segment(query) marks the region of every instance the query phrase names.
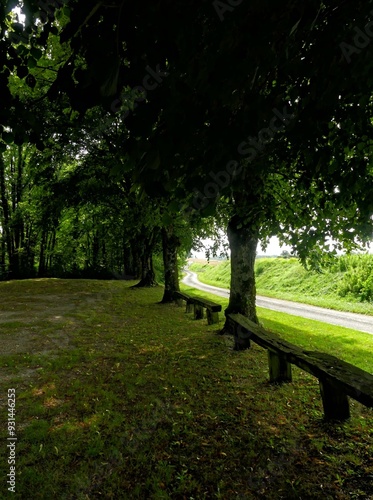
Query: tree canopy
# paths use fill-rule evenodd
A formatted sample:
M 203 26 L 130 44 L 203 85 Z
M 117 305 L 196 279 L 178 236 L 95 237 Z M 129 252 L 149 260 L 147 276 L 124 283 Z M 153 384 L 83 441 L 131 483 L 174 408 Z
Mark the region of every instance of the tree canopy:
M 1 59 L 0 87 L 4 102 L 0 115 L 2 127 L 0 175 L 3 236 L 2 266 L 17 275 L 17 256 L 25 255 L 31 269 L 37 252 L 39 272 L 45 274 L 49 258 L 68 254 L 71 263 L 96 270 L 100 267 L 138 276 L 143 283 L 154 284 L 153 253 L 163 254 L 167 300 L 172 300 L 172 291 L 177 288 L 177 250 L 190 251 L 196 231 L 212 228 L 211 216 L 227 227 L 231 250 L 232 281 L 229 311 L 240 312 L 256 320 L 253 260 L 258 242 L 274 235 L 292 246 L 303 262 L 315 262 L 329 247 L 331 239 L 349 250 L 371 239 L 373 206 L 372 127 L 372 91 L 373 78 L 370 40 L 373 36 L 372 2 L 321 1 L 280 3 L 272 1 L 227 2 L 155 2 L 139 3 L 122 1 L 83 3 L 75 0 L 6 2 L 1 11 Z M 28 235 L 26 222 L 31 216 L 35 233 Z M 66 243 L 71 237 L 77 244 L 70 244 L 67 252 Z M 25 208 L 26 188 L 29 199 L 29 208 Z

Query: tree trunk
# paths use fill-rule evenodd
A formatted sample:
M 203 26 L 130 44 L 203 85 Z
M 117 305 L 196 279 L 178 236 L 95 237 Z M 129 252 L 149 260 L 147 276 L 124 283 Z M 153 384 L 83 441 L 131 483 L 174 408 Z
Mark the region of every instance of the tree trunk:
M 138 249 L 138 242 L 132 241 L 123 247 L 124 270 L 124 274 L 133 277 L 133 279 L 142 279 L 141 270 L 141 261 Z
M 26 221 L 24 228 L 24 241 L 25 253 L 23 261 L 26 271 L 27 277 L 34 277 L 35 273 L 35 248 L 34 250 L 35 242 L 34 243 L 35 237 L 32 226 L 32 222 Z
M 47 244 L 47 254 L 46 263 L 46 267 L 45 271 L 49 276 L 51 271 L 53 260 L 53 252 L 55 247 L 56 237 L 56 231 L 52 230 L 49 240 Z
M 99 267 L 99 262 L 100 242 L 99 235 L 97 230 L 96 230 L 93 235 L 92 246 L 92 267 L 93 271 L 97 271 Z
M 142 276 L 140 282 L 133 286 L 132 288 L 147 287 L 152 287 L 158 285 L 155 279 L 155 274 L 153 264 L 152 253 L 145 253 L 142 258 Z
M 258 236 L 248 225 L 244 225 L 238 216 L 233 216 L 228 225 L 228 236 L 231 253 L 231 272 L 230 295 L 229 303 L 225 313 L 226 316 L 232 313 L 239 313 L 245 316 L 253 322 L 258 323 L 258 319 L 256 313 L 256 292 L 254 267 L 258 240 Z M 227 320 L 222 333 L 229 332 L 229 326 Z
M 3 215 L 2 226 L 3 224 L 3 233 L 5 236 L 6 248 L 8 256 L 8 272 L 12 278 L 11 263 L 13 259 L 13 244 L 10 229 L 10 217 L 8 201 L 6 189 L 5 172 L 5 167 L 4 160 L 2 155 L 0 155 L 0 190 L 1 204 Z
M 23 251 L 24 239 L 24 222 L 20 212 L 20 203 L 22 202 L 23 194 L 23 168 L 24 160 L 22 155 L 23 151 L 23 147 L 21 144 L 18 149 L 17 165 L 15 187 L 15 203 L 14 210 L 15 220 L 13 225 L 13 229 L 15 246 L 15 251 L 17 258 L 17 266 L 19 277 L 27 277 L 27 270 L 24 261 L 25 256 Z
M 153 264 L 153 250 L 157 233 L 157 229 L 153 229 L 149 236 L 144 240 L 142 249 L 141 258 L 141 279 L 139 283 L 133 286 L 133 288 L 142 287 L 152 287 L 158 285 L 155 279 L 155 274 Z
M 174 233 L 174 226 L 170 226 L 166 228 L 162 228 L 163 264 L 164 262 L 164 275 L 165 285 L 164 294 L 162 299 L 162 303 L 168 303 L 174 301 L 174 292 L 179 291 L 180 289 L 179 285 L 178 266 L 177 261 L 178 249 L 181 243 L 179 238 Z
M 38 273 L 38 277 L 44 277 L 46 273 L 46 259 L 45 255 L 46 247 L 48 232 L 45 230 L 42 231 L 42 236 L 40 244 L 39 262 Z
M 6 265 L 5 261 L 6 251 L 6 242 L 3 234 L 0 235 L 1 242 L 0 261 L 0 279 L 2 279 L 5 277 L 6 273 Z
M 11 279 L 17 279 L 21 278 L 20 267 L 20 255 L 18 249 L 16 249 L 13 243 L 13 247 L 12 254 L 10 260 Z

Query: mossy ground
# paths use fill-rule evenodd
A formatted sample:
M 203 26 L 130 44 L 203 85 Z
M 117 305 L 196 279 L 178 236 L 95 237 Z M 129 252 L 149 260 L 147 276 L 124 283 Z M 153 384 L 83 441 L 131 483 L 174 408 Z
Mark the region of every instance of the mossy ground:
M 161 305 L 162 288 L 130 290 L 131 283 L 115 281 L 61 280 L 32 280 L 0 284 L 0 343 L 8 345 L 0 358 L 0 392 L 3 423 L 7 417 L 7 389 L 16 389 L 17 478 L 14 498 L 47 499 L 145 498 L 164 499 L 282 499 L 311 498 L 330 499 L 373 498 L 373 411 L 352 401 L 352 419 L 344 425 L 323 423 L 317 380 L 294 368 L 294 383 L 277 387 L 269 384 L 266 352 L 255 346 L 247 352 L 233 352 L 231 339 L 217 335 L 217 325 L 208 326 L 205 320 L 195 321 L 174 305 Z M 6 424 L 1 429 L 1 498 L 8 498 L 6 480 L 7 471 Z

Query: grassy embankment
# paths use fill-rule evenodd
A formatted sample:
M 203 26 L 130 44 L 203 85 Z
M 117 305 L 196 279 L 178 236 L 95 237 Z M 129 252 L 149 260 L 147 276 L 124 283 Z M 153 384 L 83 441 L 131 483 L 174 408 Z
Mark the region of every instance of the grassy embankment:
M 308 271 L 294 258 L 289 259 L 277 258 L 258 258 L 255 266 L 258 295 L 284 299 L 343 311 L 347 311 L 373 315 L 373 255 L 364 255 L 362 256 L 339 257 L 330 267 L 325 268 L 322 272 Z M 214 261 L 209 264 L 197 263 L 192 264 L 190 270 L 197 272 L 201 282 L 224 288 L 229 288 L 230 278 L 230 263 L 226 261 L 220 262 Z
M 216 335 L 216 325 L 208 326 L 205 321 L 194 321 L 175 305 L 161 305 L 162 288 L 131 290 L 126 282 L 104 281 L 32 280 L 0 284 L 0 341 L 2 348 L 0 359 L 0 389 L 2 408 L 0 467 L 2 480 L 0 498 L 8 498 L 5 474 L 9 473 L 6 425 L 7 390 L 16 389 L 16 492 L 11 498 L 70 499 L 120 498 L 127 499 L 203 499 L 269 499 L 321 498 L 341 500 L 367 498 L 372 494 L 373 410 L 352 402 L 352 420 L 342 425 L 323 424 L 317 379 L 294 368 L 294 383 L 280 386 L 269 386 L 266 352 L 256 346 L 245 352 L 232 352 L 230 339 Z M 334 341 L 351 361 L 356 354 L 372 368 L 373 336 L 370 345 L 334 336 Z M 275 328 L 281 324 L 277 314 Z

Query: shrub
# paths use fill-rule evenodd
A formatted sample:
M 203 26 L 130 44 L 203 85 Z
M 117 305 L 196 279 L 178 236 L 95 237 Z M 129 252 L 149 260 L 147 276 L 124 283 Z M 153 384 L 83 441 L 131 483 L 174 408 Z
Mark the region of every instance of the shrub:
M 373 256 L 354 256 L 351 260 L 351 267 L 345 272 L 342 280 L 338 288 L 338 294 L 343 297 L 350 295 L 363 301 L 367 301 L 369 302 L 373 301 Z M 358 259 L 355 257 L 361 257 Z

